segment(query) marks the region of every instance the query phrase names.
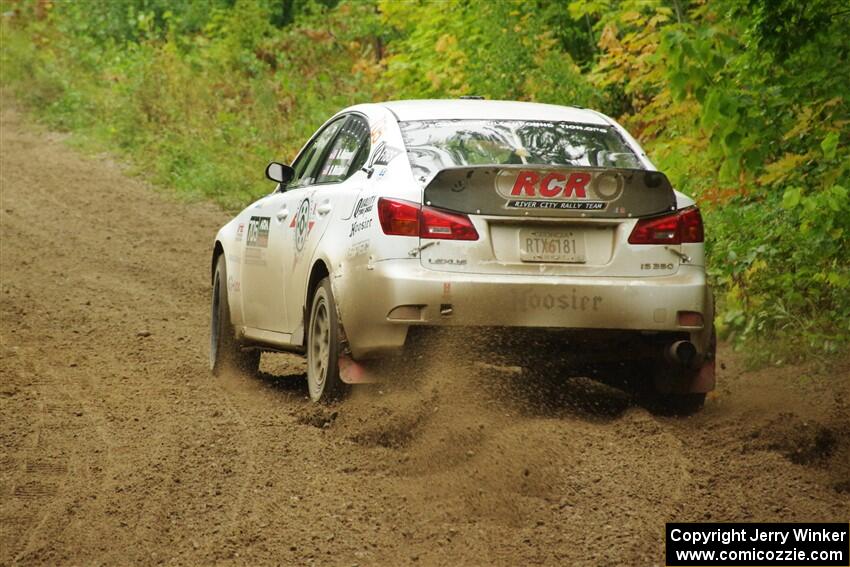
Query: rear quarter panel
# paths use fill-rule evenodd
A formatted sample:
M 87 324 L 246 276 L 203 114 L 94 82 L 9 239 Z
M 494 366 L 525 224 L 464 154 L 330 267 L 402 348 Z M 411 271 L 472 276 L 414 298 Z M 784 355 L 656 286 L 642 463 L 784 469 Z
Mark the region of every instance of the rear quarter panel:
M 358 304 L 369 301 L 369 276 L 376 263 L 392 259 L 411 258 L 410 252 L 418 247 L 419 241 L 417 237 L 388 236 L 383 233 L 378 216 L 378 199 L 385 197 L 421 203 L 423 186 L 414 179 L 405 149 L 399 126 L 393 113 L 379 105 L 365 105 L 354 109 L 366 114 L 370 127 L 370 151 L 366 165 L 373 171 L 361 188 L 352 208 L 337 215 L 323 235 L 313 259 L 313 264 L 321 260 L 328 266 L 333 290 L 342 322 L 353 316 Z M 361 172 L 353 175 L 367 175 Z

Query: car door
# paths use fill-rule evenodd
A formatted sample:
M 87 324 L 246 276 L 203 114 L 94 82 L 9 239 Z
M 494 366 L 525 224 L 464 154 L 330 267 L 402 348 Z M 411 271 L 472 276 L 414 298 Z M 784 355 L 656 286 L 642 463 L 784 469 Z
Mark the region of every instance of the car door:
M 295 174 L 286 187 L 280 187 L 272 194 L 259 201 L 247 211 L 245 245 L 242 257 L 242 270 L 243 316 L 247 326 L 268 331 L 284 332 L 288 329 L 286 305 L 286 282 L 291 275 L 291 266 L 288 262 L 292 256 L 288 249 L 293 248 L 291 224 L 297 211 L 290 209 L 289 193 L 304 184 L 312 184 L 322 156 L 342 126 L 344 120 L 336 120 L 322 129 L 305 147 L 293 164 Z
M 275 330 L 280 328 L 286 319 L 285 302 L 282 293 L 275 293 L 275 290 L 282 291 L 281 281 L 277 269 L 282 255 L 283 227 L 278 217 L 283 203 L 283 194 L 274 193 L 265 197 L 249 208 L 245 213 L 244 246 L 242 253 L 242 299 L 243 319 L 246 326 L 266 330 Z M 277 276 L 278 286 L 274 281 Z
M 286 306 L 288 317 L 288 333 L 297 333 L 303 323 L 303 310 L 309 273 L 321 239 L 331 225 L 341 223 L 350 218 L 357 198 L 367 179 L 367 175 L 362 169 L 370 150 L 368 121 L 360 114 L 349 114 L 335 137 L 319 160 L 312 179 L 306 178 L 301 186 L 287 192 L 287 206 L 294 215 L 289 225 L 293 245 L 287 251 L 291 257 L 283 261 L 291 268 L 291 275 L 286 282 Z M 344 241 L 329 245 L 345 246 Z

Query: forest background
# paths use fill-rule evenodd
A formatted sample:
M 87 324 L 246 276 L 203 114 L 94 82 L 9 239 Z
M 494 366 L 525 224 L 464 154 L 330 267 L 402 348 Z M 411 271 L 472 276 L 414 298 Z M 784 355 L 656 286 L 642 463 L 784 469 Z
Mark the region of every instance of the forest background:
M 191 199 L 210 198 L 233 212 L 271 189 L 262 172 L 270 159 L 291 160 L 303 142 L 331 114 L 352 103 L 404 98 L 451 98 L 470 95 L 591 107 L 615 117 L 642 143 L 657 166 L 684 192 L 695 197 L 705 216 L 710 275 L 720 307 L 716 322 L 722 337 L 746 348 L 755 363 L 780 363 L 844 351 L 850 343 L 850 9 L 846 0 L 409 0 L 0 0 L 0 87 L 51 128 L 74 132 L 73 143 L 122 156 L 138 174 Z

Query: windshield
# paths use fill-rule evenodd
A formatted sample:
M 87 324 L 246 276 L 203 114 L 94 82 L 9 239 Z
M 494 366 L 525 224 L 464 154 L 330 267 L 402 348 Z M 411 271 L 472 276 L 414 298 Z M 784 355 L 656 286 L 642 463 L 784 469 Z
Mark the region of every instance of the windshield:
M 410 161 L 416 176 L 426 180 L 443 168 L 458 166 L 510 164 L 534 164 L 628 168 L 643 169 L 641 163 L 626 143 L 612 127 L 562 122 L 511 120 L 430 120 L 401 122 L 400 126 Z

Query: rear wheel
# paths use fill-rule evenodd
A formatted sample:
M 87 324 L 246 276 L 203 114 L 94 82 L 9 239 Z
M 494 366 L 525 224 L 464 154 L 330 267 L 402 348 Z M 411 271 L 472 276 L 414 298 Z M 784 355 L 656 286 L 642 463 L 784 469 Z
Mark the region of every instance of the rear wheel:
M 256 373 L 259 367 L 260 352 L 256 350 L 243 351 L 235 335 L 234 328 L 231 322 L 226 283 L 227 279 L 225 258 L 222 253 L 217 260 L 213 281 L 211 308 L 211 322 L 209 363 L 212 374 L 217 376 L 229 370 L 250 374 Z
M 665 413 L 670 413 L 680 415 L 689 415 L 698 412 L 704 405 L 706 393 L 689 393 L 687 394 L 660 394 L 657 399 L 658 405 L 658 409 Z
M 688 386 L 696 376 L 696 371 L 675 366 L 665 361 L 651 360 L 629 362 L 611 373 L 608 382 L 632 395 L 637 403 L 654 412 L 671 415 L 688 415 L 699 411 L 703 406 L 706 393 L 687 393 Z
M 347 391 L 347 385 L 341 381 L 339 367 L 340 343 L 339 321 L 329 279 L 325 278 L 320 281 L 313 297 L 308 328 L 307 353 L 307 373 L 309 394 L 312 401 L 332 401 L 343 397 Z

